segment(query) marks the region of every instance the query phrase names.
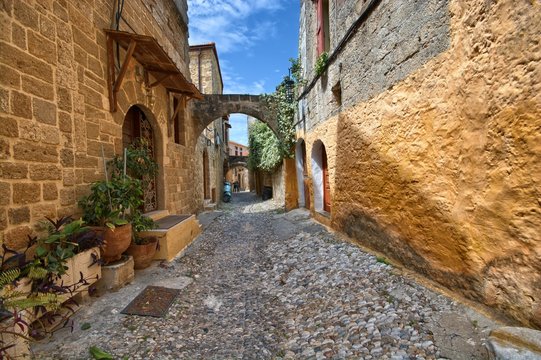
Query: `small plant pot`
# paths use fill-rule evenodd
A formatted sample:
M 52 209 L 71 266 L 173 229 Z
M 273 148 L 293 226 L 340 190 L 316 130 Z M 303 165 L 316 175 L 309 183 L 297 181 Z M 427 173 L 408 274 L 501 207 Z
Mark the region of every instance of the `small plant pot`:
M 157 250 L 158 242 L 157 238 L 152 237 L 147 238 L 149 243 L 140 245 L 133 243 L 131 244 L 126 252 L 127 254 L 132 256 L 134 260 L 134 268 L 139 270 L 147 268 L 151 263 Z
M 108 264 L 118 260 L 120 260 L 121 256 L 126 250 L 130 245 L 132 236 L 132 228 L 131 224 L 125 224 L 127 225 L 118 226 L 113 229 L 106 227 L 102 229 L 103 233 L 104 244 L 101 249 L 102 258 L 105 264 Z

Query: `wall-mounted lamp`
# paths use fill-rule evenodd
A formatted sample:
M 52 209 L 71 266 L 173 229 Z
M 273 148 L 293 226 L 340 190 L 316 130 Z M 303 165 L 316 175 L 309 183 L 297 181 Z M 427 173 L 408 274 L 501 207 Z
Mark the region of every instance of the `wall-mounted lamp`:
M 145 71 L 143 67 L 138 65 L 136 65 L 135 68 L 135 80 L 139 83 L 143 83 L 145 78 L 144 73 Z

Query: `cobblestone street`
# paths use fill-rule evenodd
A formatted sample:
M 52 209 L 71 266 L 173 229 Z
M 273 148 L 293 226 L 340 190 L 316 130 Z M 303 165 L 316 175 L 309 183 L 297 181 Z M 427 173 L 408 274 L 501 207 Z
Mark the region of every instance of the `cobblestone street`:
M 403 275 L 383 259 L 377 258 L 342 240 L 309 218 L 309 214 L 302 209 L 284 213 L 270 201 L 258 203 L 252 193 L 239 193 L 219 212 L 204 214 L 199 218 L 205 230 L 179 259 L 143 271 L 151 283 L 175 284 L 184 288 L 164 319 L 118 314 L 144 286 L 137 283 L 140 273 L 136 273 L 136 282 L 114 293 L 106 294 L 92 302 L 77 313 L 73 332 L 64 329 L 57 333 L 50 343 L 39 344 L 35 348 L 37 359 L 70 359 L 89 358 L 88 347 L 95 345 L 112 354 L 119 359 L 272 359 L 281 358 L 322 359 L 482 359 L 486 357 L 483 341 L 495 323 L 476 312 L 420 285 L 410 277 Z M 81 330 L 82 322 L 90 325 L 89 330 Z

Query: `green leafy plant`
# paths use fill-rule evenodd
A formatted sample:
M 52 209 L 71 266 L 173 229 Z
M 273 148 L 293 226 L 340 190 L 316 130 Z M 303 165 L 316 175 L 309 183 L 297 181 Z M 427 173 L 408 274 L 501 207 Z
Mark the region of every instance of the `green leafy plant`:
M 292 66 L 292 77 L 286 76 L 283 80 L 276 88 L 275 93 L 264 95 L 263 98 L 269 108 L 273 110 L 277 114 L 278 126 L 277 130 L 279 137 L 265 124 L 258 122 L 252 124 L 249 129 L 249 139 L 250 153 L 248 159 L 248 165 L 253 170 L 260 170 L 270 172 L 280 165 L 284 158 L 291 158 L 293 155 L 293 148 L 295 140 L 295 129 L 294 120 L 297 103 L 293 99 L 301 80 L 300 75 L 302 71 L 298 61 L 294 59 L 290 59 Z
M 83 278 L 74 284 L 58 284 L 56 280 L 61 273 L 65 272 L 64 264 L 65 254 L 75 249 L 69 250 L 75 241 L 73 236 L 82 234 L 80 222 L 67 227 L 66 221 L 62 219 L 54 223 L 60 227 L 44 239 L 39 240 L 35 237 L 28 236 L 29 240 L 25 249 L 21 251 L 12 250 L 2 243 L 2 251 L 0 257 L 0 320 L 5 320 L 0 323 L 0 358 L 9 358 L 10 349 L 14 347 L 20 339 L 28 341 L 33 337 L 43 337 L 48 330 L 44 326 L 31 328 L 28 319 L 39 314 L 37 324 L 52 323 L 56 318 L 64 326 L 68 325 L 69 313 L 59 314 L 58 309 L 63 308 L 73 311 L 70 307 L 70 300 L 66 301 L 64 294 L 72 293 L 79 287 L 88 283 Z M 31 249 L 43 247 L 39 256 L 31 257 Z M 58 247 L 64 250 L 57 253 L 54 244 L 63 244 Z M 49 243 L 44 242 L 49 238 Z
M 317 76 L 319 76 L 323 74 L 326 69 L 326 68 L 328 61 L 328 54 L 327 52 L 323 52 L 316 60 L 315 65 L 315 72 Z
M 93 359 L 98 360 L 113 360 L 114 358 L 112 355 L 99 348 L 95 346 L 91 346 L 89 349 L 89 352 Z
M 38 239 L 34 258 L 30 263 L 29 277 L 35 279 L 40 279 L 45 272 L 60 276 L 64 274 L 67 269 L 66 265 L 66 261 L 78 253 L 96 246 L 102 246 L 103 240 L 101 236 L 84 225 L 84 220 L 74 220 L 69 216 L 64 216 L 57 220 L 54 220 L 47 217 L 44 225 L 48 231 L 48 235 L 44 238 Z
M 147 141 L 142 138 L 138 138 L 126 148 L 126 168 L 127 174 L 134 178 L 139 179 L 146 185 L 150 179 L 158 173 L 158 165 L 153 157 Z M 118 155 L 108 162 L 108 163 L 111 168 L 113 178 L 120 178 L 124 177 L 124 155 Z
M 143 203 L 143 189 L 148 183 L 158 172 L 158 165 L 154 159 L 147 142 L 143 138 L 139 138 L 125 149 L 125 157 L 126 161 L 124 165 L 124 156 L 117 156 L 108 163 L 111 169 L 112 177 L 113 181 L 126 178 L 131 176 L 140 183 L 139 195 L 132 194 L 138 198 L 131 198 L 128 205 L 130 210 L 126 218 L 132 225 L 133 232 L 132 233 L 133 241 L 137 244 L 144 244 L 146 239 L 139 237 L 140 232 L 149 230 L 155 227 L 154 221 L 150 218 L 143 216 L 141 210 Z
M 141 206 L 143 202 L 142 198 L 143 192 L 140 180 L 127 176 L 125 177 L 114 177 L 109 181 L 99 181 L 94 183 L 91 187 L 91 193 L 79 201 L 79 205 L 83 211 L 83 220 L 88 224 L 94 226 L 106 226 L 112 228 L 129 223 L 128 215 L 132 209 L 137 209 Z
M 156 227 L 155 222 L 150 218 L 145 216 L 139 211 L 135 211 L 132 215 L 130 221 L 132 225 L 133 233 L 132 237 L 134 243 L 140 245 L 147 244 L 149 240 L 146 238 L 142 238 L 140 235 L 141 232 L 150 230 Z

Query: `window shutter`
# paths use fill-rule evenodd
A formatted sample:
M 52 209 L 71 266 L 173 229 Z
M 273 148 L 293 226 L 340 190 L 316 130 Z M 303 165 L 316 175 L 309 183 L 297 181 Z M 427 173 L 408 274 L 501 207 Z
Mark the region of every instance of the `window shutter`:
M 317 30 L 316 34 L 317 38 L 317 52 L 318 56 L 320 55 L 324 52 L 325 48 L 325 42 L 324 23 L 323 4 L 323 0 L 317 0 Z

